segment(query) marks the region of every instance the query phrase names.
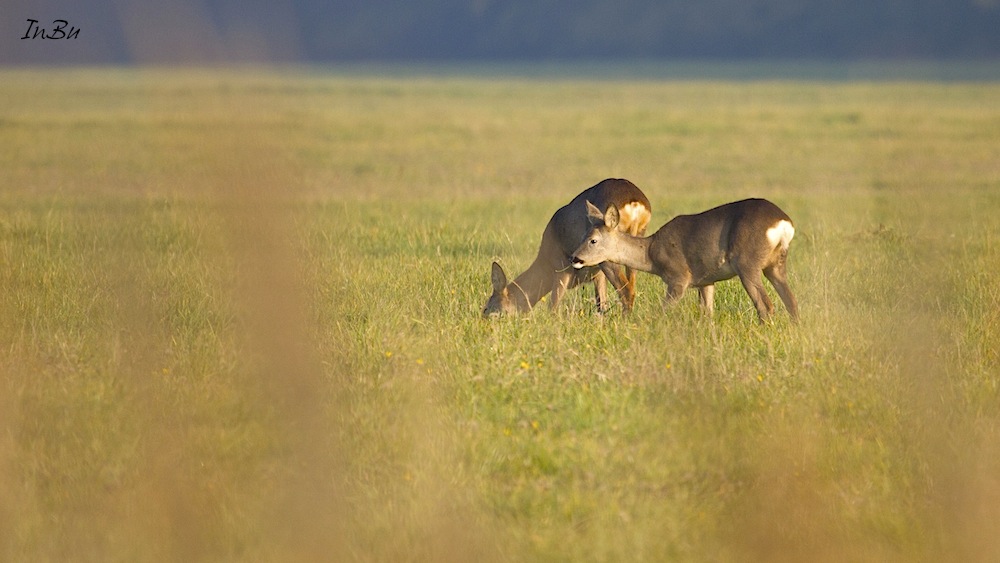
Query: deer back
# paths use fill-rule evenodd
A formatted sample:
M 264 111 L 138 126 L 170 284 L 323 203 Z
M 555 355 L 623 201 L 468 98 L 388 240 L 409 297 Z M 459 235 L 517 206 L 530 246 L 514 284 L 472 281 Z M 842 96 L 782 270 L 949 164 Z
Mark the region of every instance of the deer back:
M 698 214 L 677 216 L 662 227 L 654 236 L 649 252 L 650 258 L 662 271 L 689 271 L 692 285 L 699 286 L 730 278 L 736 275 L 739 267 L 763 269 L 775 256 L 776 251 L 783 247 L 786 251 L 794 231 L 791 220 L 780 208 L 765 199 L 748 199 L 722 205 Z

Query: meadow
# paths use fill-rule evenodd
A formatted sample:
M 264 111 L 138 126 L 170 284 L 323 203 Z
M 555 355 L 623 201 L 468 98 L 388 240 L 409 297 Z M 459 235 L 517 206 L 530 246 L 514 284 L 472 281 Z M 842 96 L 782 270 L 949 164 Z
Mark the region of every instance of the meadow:
M 316 69 L 4 69 L 0 79 L 0 560 L 25 561 L 991 561 L 1000 557 L 1000 242 L 1000 84 L 985 82 L 613 79 L 339 74 Z M 572 292 L 556 311 L 545 305 L 521 317 L 482 320 L 493 259 L 514 275 L 530 265 L 548 217 L 580 191 L 607 177 L 627 177 L 645 191 L 654 206 L 650 233 L 673 216 L 752 196 L 774 200 L 797 224 L 788 270 L 803 318 L 793 325 L 779 304 L 775 321 L 759 326 L 750 301 L 736 280 L 718 284 L 714 319 L 700 316 L 695 291 L 665 311 L 661 281 L 641 273 L 635 311 L 595 314 L 590 287 Z

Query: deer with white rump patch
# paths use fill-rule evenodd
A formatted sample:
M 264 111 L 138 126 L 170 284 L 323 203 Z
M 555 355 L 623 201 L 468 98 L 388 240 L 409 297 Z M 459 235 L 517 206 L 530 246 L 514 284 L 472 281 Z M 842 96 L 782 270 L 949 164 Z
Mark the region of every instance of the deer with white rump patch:
M 493 292 L 483 309 L 483 317 L 529 311 L 547 294 L 552 292 L 551 307 L 555 308 L 566 290 L 590 280 L 594 281 L 598 311 L 603 312 L 608 306 L 606 284 L 609 279 L 619 294 L 625 311 L 629 310 L 634 302 L 636 272 L 627 269 L 623 274 L 621 266 L 601 261 L 586 266 L 573 267 L 571 255 L 594 225 L 588 213 L 588 205 L 599 210 L 603 222 L 603 209 L 614 208 L 617 218 L 615 228 L 634 236 L 642 235 L 651 217 L 650 204 L 644 193 L 630 181 L 622 179 L 607 179 L 581 193 L 566 205 L 557 210 L 546 225 L 537 256 L 529 268 L 510 283 L 500 264 L 493 263 L 491 276 Z
M 714 283 L 738 276 L 754 304 L 761 322 L 770 317 L 774 309 L 762 283 L 761 273 L 771 282 L 793 320 L 798 317 L 797 302 L 787 282 L 786 264 L 789 245 L 795 232 L 791 219 L 777 206 L 765 199 L 748 199 L 723 205 L 698 214 L 677 216 L 649 237 L 644 238 L 622 233 L 618 228 L 621 213 L 613 205 L 604 212 L 590 204 L 588 210 L 596 225 L 573 254 L 573 267 L 582 268 L 608 261 L 657 275 L 667 284 L 665 303 L 675 303 L 689 286 L 698 288 L 703 309 L 709 315 L 713 314 Z

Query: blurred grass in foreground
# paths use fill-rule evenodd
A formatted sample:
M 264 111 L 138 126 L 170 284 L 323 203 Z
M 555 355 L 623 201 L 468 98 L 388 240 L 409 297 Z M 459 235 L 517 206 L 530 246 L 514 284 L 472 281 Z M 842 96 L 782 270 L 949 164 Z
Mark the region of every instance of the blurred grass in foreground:
M 998 236 L 1000 232 L 1000 87 L 989 84 L 573 81 L 340 77 L 306 73 L 87 70 L 65 72 L 3 71 L 0 156 L 6 187 L 0 194 L 0 553 L 5 560 L 830 560 L 992 560 L 1000 551 L 1000 429 Z M 654 202 L 654 230 L 671 216 L 752 195 L 772 198 L 797 221 L 789 269 L 804 321 L 759 327 L 739 284 L 720 284 L 714 322 L 699 318 L 693 296 L 665 314 L 660 281 L 643 276 L 635 314 L 594 317 L 588 289 L 573 293 L 561 311 L 489 322 L 478 319 L 493 258 L 515 273 L 529 264 L 550 213 L 578 192 L 608 176 L 628 177 Z

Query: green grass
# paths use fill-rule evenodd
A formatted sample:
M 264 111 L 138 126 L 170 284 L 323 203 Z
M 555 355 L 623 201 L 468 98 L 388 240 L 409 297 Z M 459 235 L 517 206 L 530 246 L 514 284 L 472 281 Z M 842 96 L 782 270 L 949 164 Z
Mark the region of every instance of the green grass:
M 1000 87 L 992 84 L 562 80 L 337 76 L 316 72 L 156 70 L 2 71 L 0 117 L 0 479 L 0 559 L 14 561 L 306 560 L 411 561 L 886 561 L 993 560 L 1000 552 L 1000 285 L 993 271 L 1000 260 Z M 523 317 L 482 321 L 492 259 L 515 275 L 530 264 L 550 213 L 585 188 L 611 175 L 632 179 L 651 197 L 655 229 L 672 216 L 751 196 L 767 196 L 788 212 L 798 225 L 788 268 L 803 320 L 792 326 L 781 308 L 775 322 L 759 327 L 749 299 L 736 281 L 719 284 L 713 321 L 700 317 L 693 294 L 664 311 L 662 282 L 642 274 L 634 313 L 595 316 L 590 288 L 572 292 L 556 312 L 545 306 Z

